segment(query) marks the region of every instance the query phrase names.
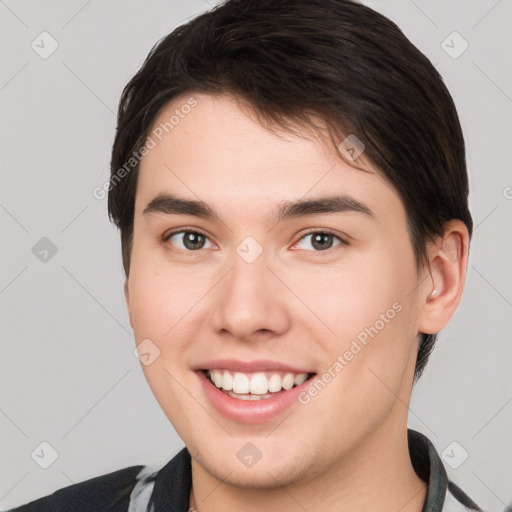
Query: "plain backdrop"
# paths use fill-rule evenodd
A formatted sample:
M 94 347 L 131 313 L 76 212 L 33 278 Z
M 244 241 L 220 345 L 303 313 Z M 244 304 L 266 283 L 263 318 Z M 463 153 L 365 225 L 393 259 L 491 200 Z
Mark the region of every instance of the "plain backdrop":
M 134 464 L 164 465 L 183 445 L 150 391 L 133 351 L 134 345 L 122 294 L 123 276 L 118 233 L 108 222 L 106 199 L 97 200 L 91 192 L 108 180 L 110 151 L 115 129 L 115 113 L 122 88 L 138 69 L 154 43 L 189 18 L 211 7 L 205 0 L 144 1 L 120 0 L 24 1 L 0 0 L 1 189 L 0 194 L 1 251 L 0 300 L 1 306 L 0 509 L 7 509 L 70 484 Z M 444 456 L 449 477 L 465 489 L 486 511 L 501 511 L 512 498 L 512 398 L 511 345 L 512 177 L 510 172 L 512 131 L 512 64 L 512 1 L 376 0 L 367 4 L 393 19 L 439 70 L 455 100 L 466 139 L 471 191 L 470 204 L 475 223 L 465 296 L 453 321 L 443 333 L 421 381 L 416 385 L 410 410 L 410 426 L 426 434 Z M 46 470 L 40 467 L 56 458 Z

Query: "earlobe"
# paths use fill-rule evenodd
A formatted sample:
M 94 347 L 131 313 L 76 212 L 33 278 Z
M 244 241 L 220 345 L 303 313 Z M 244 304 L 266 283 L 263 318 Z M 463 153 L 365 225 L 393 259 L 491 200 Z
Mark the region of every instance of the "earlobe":
M 469 243 L 469 235 L 465 224 L 459 220 L 452 220 L 445 225 L 445 231 L 443 237 L 438 238 L 434 244 L 429 248 L 429 257 L 428 274 L 425 280 L 425 286 L 421 289 L 422 299 L 421 310 L 419 320 L 419 332 L 427 334 L 438 333 L 446 326 L 455 313 L 461 299 L 466 277 Z

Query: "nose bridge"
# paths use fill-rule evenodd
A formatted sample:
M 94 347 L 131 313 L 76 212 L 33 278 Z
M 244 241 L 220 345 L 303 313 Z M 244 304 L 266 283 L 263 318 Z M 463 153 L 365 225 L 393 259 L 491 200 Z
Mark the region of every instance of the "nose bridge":
M 261 331 L 273 331 L 275 335 L 287 328 L 288 319 L 283 296 L 275 293 L 275 278 L 272 273 L 267 267 L 269 263 L 267 255 L 261 246 L 251 237 L 248 237 L 236 247 L 230 259 L 230 270 L 218 287 L 215 299 L 214 328 L 218 331 L 222 330 L 229 331 L 235 338 L 246 339 Z

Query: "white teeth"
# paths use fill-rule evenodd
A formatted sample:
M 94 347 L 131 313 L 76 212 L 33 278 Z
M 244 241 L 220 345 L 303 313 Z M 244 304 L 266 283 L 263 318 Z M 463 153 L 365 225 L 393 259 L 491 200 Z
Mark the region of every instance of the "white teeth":
M 294 383 L 295 385 L 299 385 L 306 381 L 309 374 L 303 373 L 295 376 Z
M 281 383 L 281 377 L 277 374 L 273 374 L 270 378 L 268 382 L 268 390 L 271 392 L 276 392 L 280 391 L 282 386 Z
M 233 377 L 231 373 L 229 372 L 224 372 L 223 378 L 222 381 L 222 386 L 221 386 L 223 389 L 228 391 L 233 389 Z
M 250 381 L 250 385 L 249 389 L 251 394 L 262 395 L 268 393 L 268 384 L 267 379 L 264 373 L 258 373 L 253 375 Z
M 231 391 L 239 395 L 259 395 L 259 396 L 280 392 L 282 389 L 287 390 L 306 381 L 308 377 L 307 373 L 294 374 L 292 373 L 287 373 L 282 377 L 277 373 L 272 374 L 268 379 L 265 373 L 261 372 L 248 375 L 240 372 L 233 373 L 226 370 L 213 369 L 206 372 L 216 387 L 221 388 L 226 391 Z M 254 399 L 252 398 L 241 398 L 244 399 Z
M 223 378 L 221 373 L 219 371 L 215 370 L 211 372 L 211 378 L 214 383 L 216 386 L 217 387 L 221 387 L 222 385 Z
M 234 375 L 233 382 L 233 392 L 240 394 L 249 394 L 249 378 L 245 374 L 236 372 Z
M 294 378 L 295 376 L 291 373 L 289 373 L 285 375 L 285 376 L 282 380 L 282 387 L 286 390 L 288 390 L 292 388 L 294 384 Z

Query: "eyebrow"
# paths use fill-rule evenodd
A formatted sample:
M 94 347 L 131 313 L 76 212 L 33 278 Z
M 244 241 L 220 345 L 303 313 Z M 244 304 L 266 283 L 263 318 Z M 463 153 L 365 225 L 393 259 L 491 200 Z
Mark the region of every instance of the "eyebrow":
M 302 199 L 287 201 L 278 208 L 277 223 L 288 219 L 314 215 L 349 212 L 360 213 L 373 218 L 374 215 L 371 209 L 363 203 L 350 196 L 342 194 L 342 195 L 323 196 L 306 200 Z M 188 215 L 200 217 L 208 219 L 221 220 L 220 217 L 214 209 L 202 201 L 183 199 L 171 194 L 160 194 L 148 203 L 142 214 L 160 213 L 167 214 Z

